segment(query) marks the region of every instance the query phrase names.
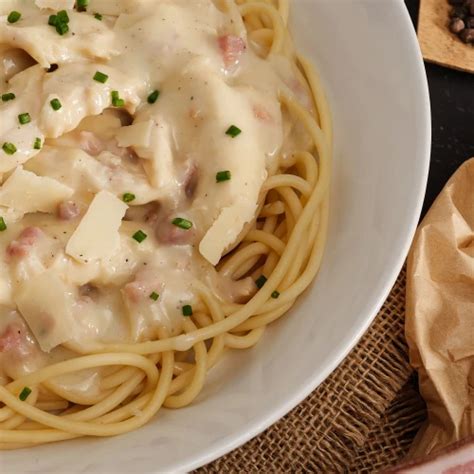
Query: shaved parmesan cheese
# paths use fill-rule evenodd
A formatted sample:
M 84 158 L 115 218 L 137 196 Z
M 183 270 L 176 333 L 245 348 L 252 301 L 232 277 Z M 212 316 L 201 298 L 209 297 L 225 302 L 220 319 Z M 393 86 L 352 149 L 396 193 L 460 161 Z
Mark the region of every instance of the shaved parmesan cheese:
M 35 0 L 35 3 L 39 8 L 44 9 L 60 10 L 65 9 L 73 9 L 74 4 L 76 0 Z
M 136 149 L 139 156 L 146 159 L 143 164 L 146 173 L 151 183 L 155 188 L 163 190 L 164 194 L 171 195 L 174 190 L 172 185 L 176 183 L 173 164 L 172 135 L 171 127 L 164 121 L 160 122 L 160 127 L 153 127 L 151 134 L 151 143 L 149 148 L 140 148 Z
M 72 316 L 73 296 L 66 284 L 52 271 L 46 271 L 26 281 L 21 285 L 18 293 L 14 299 L 17 306 L 43 351 L 48 352 L 55 347 L 69 340 L 74 333 L 74 320 Z
M 245 224 L 253 219 L 257 206 L 253 203 L 243 200 L 244 201 L 223 209 L 218 217 L 202 239 L 199 246 L 199 250 L 202 256 L 213 265 L 217 265 L 225 249 L 234 243 Z
M 118 132 L 116 136 L 118 143 L 119 147 L 127 147 L 131 146 L 138 147 L 149 147 L 151 138 L 151 131 L 154 123 L 150 120 L 143 122 L 139 122 L 132 125 L 126 127 L 122 127 Z
M 55 212 L 57 205 L 61 202 L 71 197 L 74 191 L 71 188 L 59 182 L 52 178 L 38 176 L 30 171 L 26 171 L 20 165 L 6 181 L 0 189 L 0 205 L 6 206 L 25 213 L 36 212 Z
M 120 243 L 119 229 L 123 218 L 128 207 L 125 203 L 112 194 L 106 191 L 101 191 L 95 197 L 74 233 L 71 237 L 66 247 L 66 253 L 77 260 L 86 263 L 92 260 L 103 259 L 112 256 L 119 247 Z

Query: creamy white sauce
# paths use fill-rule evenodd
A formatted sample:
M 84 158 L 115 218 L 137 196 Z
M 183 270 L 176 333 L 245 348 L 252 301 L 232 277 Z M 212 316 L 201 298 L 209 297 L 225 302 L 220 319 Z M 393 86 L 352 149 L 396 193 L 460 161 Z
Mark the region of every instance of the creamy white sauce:
M 194 282 L 203 280 L 223 299 L 238 301 L 252 294 L 252 281 L 234 282 L 217 274 L 214 266 L 236 242 L 245 226 L 255 219 L 265 178 L 276 171 L 290 139 L 304 143 L 280 108 L 279 93 L 284 91 L 311 108 L 308 92 L 288 59 L 276 54 L 264 60 L 255 54 L 236 6 L 223 13 L 212 0 L 91 0 L 87 13 L 68 10 L 70 32 L 60 37 L 47 18 L 69 2 L 54 0 L 2 0 L 0 10 L 0 93 L 15 93 L 16 99 L 0 103 L 0 144 L 13 143 L 17 151 L 12 155 L 0 150 L 0 173 L 4 173 L 0 196 L 0 213 L 8 227 L 0 236 L 0 376 L 13 377 L 72 354 L 65 348 L 97 342 L 133 342 L 155 338 L 158 327 L 166 327 L 174 336 L 182 331 L 182 305 L 197 304 Z M 135 194 L 117 231 L 112 224 L 95 221 L 102 236 L 114 245 L 93 245 L 94 221 L 80 235 L 90 259 L 69 250 L 72 237 L 97 194 L 103 190 L 121 200 L 126 193 Z M 171 223 L 177 216 L 191 221 L 192 229 L 182 230 Z M 23 13 L 19 22 L 10 25 L 5 18 L 13 8 Z M 216 184 L 216 172 L 231 171 L 231 180 Z M 117 91 L 124 107 L 111 107 L 111 91 Z M 87 374 L 79 391 L 92 387 L 94 374 Z M 243 132 L 234 138 L 225 133 L 232 124 Z M 17 115 L 28 112 L 31 122 L 20 126 Z M 97 71 L 109 76 L 104 84 L 92 79 Z M 148 236 L 141 244 L 131 237 L 140 230 Z M 161 93 L 152 105 L 146 99 L 154 89 Z M 49 101 L 59 99 L 62 108 L 54 111 Z M 15 188 L 13 176 L 22 179 L 24 189 Z M 11 335 L 15 323 L 22 327 L 17 336 Z M 37 138 L 41 139 L 41 151 L 32 146 Z M 63 380 L 57 383 L 73 385 L 80 382 Z M 104 15 L 100 22 L 93 13 Z M 57 70 L 46 72 L 54 64 Z

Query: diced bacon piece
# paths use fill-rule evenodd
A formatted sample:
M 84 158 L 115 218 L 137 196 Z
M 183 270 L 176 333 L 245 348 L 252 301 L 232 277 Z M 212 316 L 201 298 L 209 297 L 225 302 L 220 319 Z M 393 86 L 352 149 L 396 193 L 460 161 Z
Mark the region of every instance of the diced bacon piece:
M 87 131 L 81 131 L 79 135 L 79 145 L 81 149 L 87 153 L 92 156 L 96 156 L 100 154 L 105 149 L 104 144 L 94 133 Z
M 6 250 L 8 256 L 11 257 L 25 257 L 28 253 L 30 246 L 28 245 L 22 244 L 15 240 L 9 244 L 9 245 Z
M 8 246 L 6 250 L 8 257 L 23 257 L 27 255 L 31 247 L 37 243 L 40 238 L 44 235 L 43 231 L 37 227 L 27 227 L 22 231 L 17 239 L 12 241 Z
M 0 335 L 0 353 L 8 354 L 12 356 L 16 359 L 18 357 L 28 356 L 37 350 L 37 345 L 28 328 L 24 320 L 18 317 L 11 321 Z
M 58 205 L 58 217 L 62 220 L 67 221 L 72 220 L 78 217 L 80 213 L 80 211 L 77 205 L 74 201 L 65 201 Z
M 195 233 L 194 228 L 188 230 L 182 229 L 172 224 L 172 219 L 168 217 L 167 219 L 162 219 L 156 224 L 156 228 L 155 233 L 157 240 L 161 243 L 167 245 L 187 245 L 192 243 L 195 237 Z
M 246 44 L 242 38 L 234 35 L 227 34 L 219 37 L 218 40 L 218 44 L 222 54 L 225 66 L 227 69 L 231 68 L 236 65 L 237 65 L 243 53 L 246 49 Z
M 20 232 L 19 239 L 20 241 L 28 245 L 32 245 L 36 243 L 44 234 L 42 230 L 39 227 L 33 226 L 25 228 L 21 233 Z
M 265 107 L 259 104 L 255 104 L 253 107 L 254 116 L 259 120 L 265 122 L 272 122 L 273 118 Z
M 188 167 L 185 173 L 183 184 L 185 192 L 187 198 L 190 199 L 194 196 L 198 183 L 198 176 L 199 178 L 198 168 L 195 163 L 191 163 Z
M 158 293 L 162 291 L 163 285 L 149 270 L 137 273 L 135 280 L 125 285 L 122 292 L 126 299 L 132 303 L 137 304 L 144 301 L 148 301 L 150 299 L 150 295 L 154 292 Z
M 23 333 L 21 325 L 13 323 L 8 325 L 4 332 L 0 336 L 0 352 L 8 352 L 14 350 L 18 348 L 22 342 L 23 337 Z

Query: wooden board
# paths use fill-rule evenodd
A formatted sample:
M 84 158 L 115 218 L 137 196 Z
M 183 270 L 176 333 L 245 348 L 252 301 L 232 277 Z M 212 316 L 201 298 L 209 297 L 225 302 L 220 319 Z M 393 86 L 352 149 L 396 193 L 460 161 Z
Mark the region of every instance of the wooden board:
M 418 36 L 423 56 L 427 61 L 464 71 L 474 73 L 474 46 L 462 42 L 457 36 L 450 32 L 448 26 L 451 7 L 447 0 L 421 0 L 419 21 L 418 28 Z

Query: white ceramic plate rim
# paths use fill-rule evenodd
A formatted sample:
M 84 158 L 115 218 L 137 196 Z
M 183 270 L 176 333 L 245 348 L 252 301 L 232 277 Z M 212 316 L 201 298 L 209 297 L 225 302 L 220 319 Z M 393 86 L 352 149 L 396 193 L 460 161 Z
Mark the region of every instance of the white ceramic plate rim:
M 411 245 L 419 220 L 425 196 L 430 162 L 431 142 L 431 110 L 428 83 L 422 55 L 412 21 L 404 3 L 400 0 L 400 5 L 405 18 L 406 34 L 414 52 L 418 57 L 415 81 L 419 84 L 422 95 L 420 99 L 425 127 L 424 132 L 420 139 L 423 143 L 419 146 L 424 152 L 417 158 L 423 161 L 423 171 L 420 175 L 418 194 L 414 203 L 415 210 L 409 223 L 405 239 L 400 241 L 395 264 L 386 271 L 383 279 L 385 283 L 378 295 L 373 298 L 372 302 L 366 312 L 366 317 L 359 322 L 352 332 L 346 336 L 346 342 L 341 344 L 339 349 L 328 362 L 324 370 L 308 375 L 307 382 L 299 387 L 295 387 L 294 394 L 284 402 L 273 406 L 270 413 L 254 420 L 245 427 L 234 434 L 223 439 L 201 455 L 190 461 L 177 464 L 177 471 L 182 472 L 187 472 L 205 465 L 232 451 L 258 435 L 285 415 L 300 403 L 326 379 L 339 365 L 355 346 L 372 323 L 389 294 L 402 268 Z

